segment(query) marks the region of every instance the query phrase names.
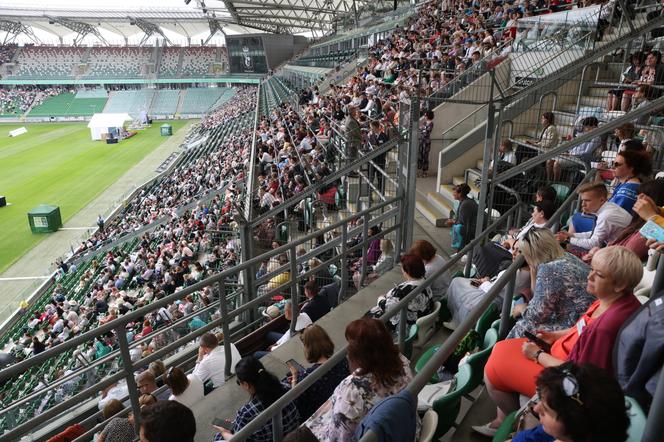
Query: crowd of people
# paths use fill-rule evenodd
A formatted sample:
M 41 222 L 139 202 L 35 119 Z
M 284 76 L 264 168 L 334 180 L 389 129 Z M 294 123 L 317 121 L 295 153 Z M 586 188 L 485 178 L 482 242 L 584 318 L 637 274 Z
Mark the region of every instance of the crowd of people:
M 11 89 L 0 88 L 0 114 L 11 114 L 20 116 L 32 107 L 40 105 L 48 98 L 59 95 L 66 92 L 76 92 L 73 89 L 59 86 L 54 86 L 45 88 L 31 87 L 15 87 Z
M 612 427 L 600 428 L 600 420 L 588 420 L 587 425 L 604 437 L 587 440 L 623 440 L 627 425 L 623 396 L 616 378 L 611 354 L 620 326 L 640 305 L 632 291 L 640 279 L 649 244 L 638 232 L 646 221 L 660 218 L 664 201 L 664 180 L 653 180 L 648 152 L 625 148 L 615 157 L 612 193 L 603 182 L 592 183 L 580 189 L 581 213 L 570 221 L 570 229 L 555 233 L 544 227 L 556 209 L 556 192 L 542 187 L 530 220 L 524 226 L 483 247 L 479 258 L 485 266 L 477 279 L 453 278 L 446 273 L 409 303 L 406 318 L 409 326 L 433 311 L 434 302 L 446 302 L 454 319 L 446 325 L 454 329 L 486 293 L 506 263 L 522 254 L 526 260 L 515 286 L 517 298 L 511 312 L 516 322 L 507 339 L 497 344 L 485 369 L 488 390 L 497 407 L 497 418 L 475 430 L 492 436 L 507 415 L 518 407 L 518 395 L 539 396 L 540 402 L 534 406 L 542 425 L 531 431 L 561 439 L 584 433 L 567 409 L 578 404 L 586 417 L 596 413 L 594 401 L 605 402 L 613 418 Z M 418 15 L 372 48 L 369 65 L 324 97 L 316 87 L 301 92 L 299 111 L 284 103 L 262 118 L 256 136 L 259 189 L 253 200 L 259 210 L 268 211 L 334 172 L 328 146 L 335 130 L 345 134 L 345 160 L 356 160 L 362 151 L 377 148 L 389 140 L 399 122 L 399 108 L 415 92 L 430 96 L 491 53 L 499 57 L 515 36 L 518 17 L 565 6 L 521 1 L 513 5 L 445 0 L 424 6 Z M 57 287 L 52 302 L 33 318 L 20 345 L 24 354 L 35 354 L 82 331 L 97 321 L 103 323 L 194 283 L 213 272 L 235 265 L 240 244 L 232 238 L 214 238 L 209 230 L 233 231 L 232 211 L 243 189 L 252 137 L 251 129 L 226 139 L 220 148 L 195 160 L 139 195 L 119 217 L 107 224 L 79 249 L 79 253 L 168 216 L 172 219 L 140 238 L 140 246 L 128 256 L 109 252 L 80 278 L 81 301 Z M 380 400 L 399 393 L 413 377 L 409 363 L 393 342 L 399 316 L 385 323 L 366 316 L 347 325 L 348 357 L 295 402 L 281 410 L 286 440 L 353 441 L 359 425 Z M 136 381 L 145 403 L 141 413 L 141 440 L 192 440 L 196 429 L 190 408 L 208 392 L 225 384 L 225 356 L 220 336 L 206 333 L 200 340 L 198 357 L 191 375 L 176 367 L 140 373 Z M 232 344 L 232 372 L 250 398 L 227 427 L 218 425 L 215 440 L 227 440 L 333 355 L 334 347 L 326 331 L 315 322 L 332 307 L 321 300 L 315 276 L 303 288 L 308 300 L 303 311 L 311 325 L 300 328 L 308 369 L 291 368 L 291 375 L 281 380 L 267 370 L 256 355 L 242 357 Z M 220 312 L 206 309 L 213 296 L 209 288 L 140 320 L 126 331 L 131 341 L 154 335 L 132 357 L 141 358 L 165 345 L 157 332 L 160 325 L 201 310 L 181 333 L 202 327 Z M 379 317 L 447 263 L 430 243 L 420 240 L 400 259 L 404 281 L 379 298 L 372 314 Z M 351 278 L 357 289 L 381 275 L 394 265 L 393 245 L 372 226 L 368 235 L 373 236 L 366 278 Z M 209 129 L 255 109 L 255 89 L 240 90 L 233 102 L 211 113 L 202 125 Z M 468 197 L 468 185 L 455 189 L 461 207 L 449 226 L 460 225 L 461 245 L 473 238 L 477 208 Z M 423 109 L 418 170 L 426 175 L 433 118 Z M 118 346 L 113 332 L 76 355 L 88 361 L 101 358 Z M 560 141 L 552 114 L 542 115 L 543 130 L 537 146 L 550 149 Z M 175 210 L 209 190 L 227 187 L 225 193 L 176 217 Z M 117 413 L 117 395 L 127 394 L 127 386 L 119 385 L 102 394 L 109 417 Z M 275 247 L 277 217 L 265 223 L 257 237 Z M 256 441 L 273 440 L 270 421 L 251 436 Z M 131 419 L 114 422 L 118 433 L 135 436 Z M 333 185 L 319 193 L 319 200 L 332 205 L 337 188 Z M 530 332 L 552 346 L 544 348 L 524 338 Z M 517 160 L 505 142 L 503 161 Z M 597 126 L 596 121 L 583 120 L 582 131 Z M 563 165 L 550 164 L 551 180 Z M 160 395 L 153 395 L 161 382 L 169 388 Z M 272 288 L 286 283 L 282 273 Z M 362 273 L 356 261 L 352 272 Z

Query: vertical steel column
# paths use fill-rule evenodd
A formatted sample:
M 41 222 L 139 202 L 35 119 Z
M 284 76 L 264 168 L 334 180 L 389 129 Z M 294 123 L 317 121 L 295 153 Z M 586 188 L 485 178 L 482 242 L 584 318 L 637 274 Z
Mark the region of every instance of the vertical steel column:
M 243 263 L 251 259 L 253 255 L 253 245 L 252 228 L 251 223 L 246 220 L 239 220 L 238 224 L 239 228 L 241 248 L 241 259 Z M 242 302 L 245 303 L 254 299 L 257 292 L 255 285 L 255 274 L 254 267 L 250 266 L 244 270 L 243 281 L 243 291 Z M 243 314 L 248 323 L 252 323 L 255 319 L 256 314 L 255 309 L 248 309 L 250 310 Z
M 508 282 L 505 290 L 502 307 L 499 330 L 499 339 L 504 339 L 509 332 L 511 309 L 515 286 L 516 278 L 517 273 L 518 275 L 518 269 L 517 271 Z
M 399 312 L 398 336 L 398 341 L 399 351 L 403 354 L 405 347 L 405 341 L 408 334 L 407 327 L 407 309 L 405 308 Z
M 290 267 L 290 279 L 291 301 L 291 309 L 292 317 L 290 323 L 290 329 L 289 331 L 291 335 L 295 332 L 295 328 L 299 311 L 298 281 L 297 278 L 297 263 L 296 248 L 294 245 L 289 249 Z
M 491 158 L 493 143 L 493 139 L 495 131 L 494 123 L 495 117 L 494 87 L 495 79 L 495 74 L 493 70 L 490 70 L 491 82 L 489 101 L 487 108 L 487 115 L 483 156 L 484 160 Z M 484 229 L 485 221 L 485 211 L 487 207 L 488 177 L 488 168 L 485 164 L 482 169 L 481 183 L 480 192 L 478 198 L 478 211 L 475 236 L 479 236 Z
M 228 312 L 226 295 L 225 294 L 225 282 L 222 280 L 217 283 L 218 297 L 220 305 L 220 312 L 222 320 L 222 330 L 224 337 L 223 345 L 224 347 L 225 369 L 224 377 L 228 378 L 231 374 L 232 358 L 232 352 L 231 348 Z
M 407 157 L 405 164 L 401 164 L 401 173 L 405 180 L 405 198 L 402 202 L 403 211 L 402 224 L 404 221 L 401 251 L 410 249 L 413 240 L 414 230 L 414 221 L 416 201 L 416 182 L 419 129 L 419 97 L 411 95 L 410 122 L 408 134 L 408 149 L 406 153 Z
M 368 213 L 363 216 L 363 231 L 362 252 L 360 274 L 360 285 L 361 287 L 364 283 L 366 273 L 367 259 L 368 249 L 369 245 L 368 236 L 369 225 L 368 227 L 369 219 L 369 215 Z
M 273 442 L 280 442 L 283 438 L 283 432 L 282 411 L 284 410 L 279 410 L 272 418 Z
M 494 124 L 495 129 L 493 135 L 493 150 L 491 155 L 492 161 L 492 166 L 491 177 L 497 176 L 498 172 L 498 154 L 501 136 L 499 130 L 500 132 L 502 117 L 502 107 L 500 102 L 495 103 L 495 107 L 498 112 L 498 120 Z M 495 190 L 496 186 L 492 181 L 489 190 L 489 195 L 487 200 L 488 220 L 487 225 L 491 224 Z
M 140 409 L 138 392 L 139 390 L 134 377 L 134 369 L 130 354 L 129 345 L 126 334 L 126 331 L 123 327 L 119 327 L 115 330 L 117 335 L 119 344 L 123 370 L 124 371 L 132 409 L 134 416 L 134 426 L 137 435 L 140 428 Z
M 348 229 L 348 225 L 346 221 L 342 225 L 341 250 L 341 259 L 339 262 L 339 269 L 338 269 L 341 273 L 341 286 L 338 294 L 337 305 L 341 304 L 341 303 L 345 296 L 346 290 L 349 284 L 348 279 L 348 268 L 347 264 L 348 262 L 347 255 Z

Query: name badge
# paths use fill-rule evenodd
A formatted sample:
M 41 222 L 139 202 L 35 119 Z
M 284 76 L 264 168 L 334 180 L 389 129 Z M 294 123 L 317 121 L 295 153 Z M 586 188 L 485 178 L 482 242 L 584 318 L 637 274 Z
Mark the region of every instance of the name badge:
M 581 318 L 577 323 L 577 327 L 578 335 L 580 336 L 582 333 L 586 325 L 585 319 L 583 318 Z

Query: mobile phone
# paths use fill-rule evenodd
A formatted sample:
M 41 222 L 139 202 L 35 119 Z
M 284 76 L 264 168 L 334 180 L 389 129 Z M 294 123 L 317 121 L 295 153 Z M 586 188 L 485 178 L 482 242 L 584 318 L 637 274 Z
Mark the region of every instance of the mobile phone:
M 226 419 L 216 418 L 215 418 L 212 423 L 212 424 L 216 426 L 221 427 L 227 430 L 232 431 L 233 426 L 233 422 L 230 421 Z
M 524 333 L 525 337 L 530 341 L 534 343 L 540 347 L 543 350 L 548 353 L 549 353 L 552 345 L 539 338 L 534 334 L 527 330 Z
M 481 284 L 481 282 L 477 279 L 471 279 L 470 284 L 474 287 L 479 287 Z
M 286 361 L 286 365 L 290 367 L 294 367 L 298 372 L 304 372 L 305 370 L 303 366 L 293 359 L 288 359 L 290 360 Z
M 657 224 L 651 220 L 648 220 L 640 230 L 640 234 L 647 239 L 652 239 L 659 242 L 664 242 L 664 229 Z

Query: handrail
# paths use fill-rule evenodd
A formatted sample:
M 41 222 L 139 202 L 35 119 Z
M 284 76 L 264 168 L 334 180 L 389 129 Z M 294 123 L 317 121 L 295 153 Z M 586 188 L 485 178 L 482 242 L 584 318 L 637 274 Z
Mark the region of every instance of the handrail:
M 341 349 L 298 384 L 267 408 L 238 432 L 234 434 L 234 439 L 245 440 L 269 421 L 275 417 L 274 421 L 278 420 L 282 409 L 300 396 L 306 389 L 323 376 L 345 357 L 347 352 L 347 345 L 344 345 Z M 485 239 L 489 234 L 517 209 L 516 205 L 507 211 L 487 228 L 482 234 L 474 239 L 448 261 L 438 270 L 386 312 L 378 319 L 385 322 L 397 314 L 401 314 L 400 325 L 405 329 L 406 321 L 405 315 L 406 308 L 412 299 L 431 286 L 437 278 L 441 276 L 453 267 L 462 257 Z M 274 440 L 279 442 L 281 435 L 274 434 Z M 405 333 L 400 333 L 400 342 L 405 337 Z
M 513 283 L 517 271 L 522 267 L 525 262 L 524 255 L 520 255 L 502 274 L 495 282 L 476 307 L 474 307 L 466 318 L 452 333 L 432 356 L 422 369 L 418 372 L 406 388 L 411 393 L 416 396 L 428 382 L 432 376 L 445 362 L 453 352 L 460 341 L 475 325 L 477 321 L 498 296 L 506 285 Z M 576 200 L 578 187 L 570 193 L 570 194 L 547 223 L 546 227 L 551 228 L 568 208 Z M 501 325 L 499 335 L 504 337 L 507 332 L 504 327 L 509 315 L 509 309 L 512 300 L 509 296 L 505 296 L 501 318 Z M 370 431 L 361 440 L 362 442 L 375 441 L 377 437 Z M 421 291 L 419 286 L 404 299 Z M 594 175 L 590 174 L 579 186 Z
M 641 106 L 639 108 L 611 121 L 588 132 L 585 132 L 572 140 L 564 142 L 556 147 L 546 151 L 535 157 L 527 160 L 505 171 L 494 178 L 495 182 L 502 182 L 519 174 L 537 165 L 554 158 L 574 147 L 580 144 L 590 141 L 594 138 L 609 132 L 625 123 L 630 122 L 641 116 L 653 113 L 655 111 L 664 107 L 664 97 L 659 98 Z

